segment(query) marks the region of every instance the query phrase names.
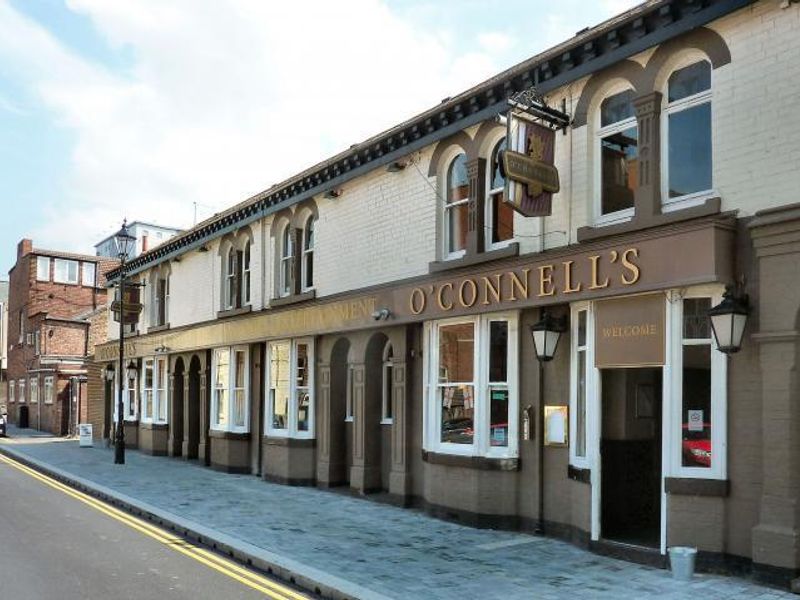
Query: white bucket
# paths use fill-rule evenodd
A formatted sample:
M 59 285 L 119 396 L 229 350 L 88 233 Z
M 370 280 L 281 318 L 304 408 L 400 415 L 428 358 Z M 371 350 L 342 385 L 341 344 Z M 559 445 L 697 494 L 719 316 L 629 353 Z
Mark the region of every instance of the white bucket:
M 674 578 L 681 581 L 688 581 L 692 578 L 695 568 L 695 561 L 698 549 L 691 547 L 674 546 L 669 548 L 670 561 L 672 573 Z

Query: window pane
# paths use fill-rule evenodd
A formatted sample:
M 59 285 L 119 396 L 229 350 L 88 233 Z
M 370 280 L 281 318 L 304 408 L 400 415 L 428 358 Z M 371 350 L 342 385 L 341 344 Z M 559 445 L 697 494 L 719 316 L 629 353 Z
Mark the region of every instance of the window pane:
M 494 148 L 492 156 L 490 179 L 489 185 L 490 189 L 500 189 L 504 187 L 505 183 L 505 179 L 503 176 L 500 162 L 501 152 L 506 149 L 507 145 L 504 137 Z
M 510 204 L 504 201 L 504 192 L 500 191 L 492 194 L 490 198 L 492 214 L 491 216 L 492 228 L 492 243 L 496 243 L 512 239 L 514 236 L 514 211 Z
M 227 389 L 217 389 L 215 391 L 217 399 L 217 404 L 216 423 L 223 426 L 227 421 L 227 399 L 228 401 Z
M 625 120 L 634 116 L 634 111 L 632 102 L 634 95 L 633 90 L 626 90 L 626 91 L 613 95 L 603 100 L 601 104 L 601 127 Z
M 233 419 L 233 424 L 237 427 L 244 427 L 245 423 L 245 389 L 236 389 L 234 392 Z
M 272 428 L 277 429 L 286 429 L 288 425 L 289 378 L 289 342 L 285 343 L 272 343 L 269 348 L 270 356 L 270 392 L 272 419 Z
M 456 202 L 468 198 L 469 188 L 469 183 L 466 165 L 467 161 L 465 154 L 461 154 L 454 159 L 450 166 L 448 176 L 448 187 L 447 202 Z
M 441 442 L 460 444 L 472 444 L 474 436 L 474 389 L 472 385 L 464 385 L 460 386 L 450 386 L 439 388 L 442 414 L 441 431 Z
M 245 388 L 246 366 L 246 355 L 244 350 L 237 350 L 235 353 L 235 357 L 234 388 Z
M 384 394 L 384 411 L 383 418 L 388 420 L 393 418 L 393 396 L 392 392 L 393 388 L 393 367 L 390 365 L 386 365 L 383 372 L 384 382 L 383 380 L 384 388 L 383 392 Z
M 508 413 L 509 399 L 509 393 L 507 388 L 490 388 L 489 392 L 490 396 L 490 442 L 491 446 L 495 446 L 504 447 L 508 446 L 508 429 L 509 417 Z
M 307 251 L 305 255 L 305 280 L 304 284 L 307 289 L 313 287 L 313 251 Z
M 37 257 L 37 280 L 42 281 L 49 281 L 50 277 L 50 258 L 46 257 Z
M 456 206 L 449 206 L 446 211 L 447 224 L 448 230 L 448 238 L 447 249 L 448 253 L 456 252 L 466 248 L 466 244 L 468 228 L 468 204 L 464 203 Z
M 577 387 L 576 410 L 575 455 L 581 457 L 586 456 L 586 351 L 579 351 L 577 358 Z M 585 311 L 581 311 L 580 315 L 585 315 Z
M 670 75 L 668 83 L 668 103 L 685 98 L 710 89 L 711 85 L 711 71 L 710 64 L 705 60 L 675 71 Z
M 583 310 L 578 312 L 578 337 L 577 342 L 579 347 L 583 347 L 586 346 L 587 326 L 587 311 Z
M 299 343 L 297 346 L 297 356 L 296 387 L 307 387 L 309 384 L 309 375 L 308 370 L 309 366 L 308 345 L 304 343 Z
M 508 344 L 508 323 L 505 321 L 490 321 L 489 376 L 489 382 L 507 382 Z
M 668 126 L 669 147 L 668 151 L 669 179 L 669 197 L 673 198 L 712 189 L 711 121 L 711 104 L 707 103 L 668 115 Z
M 94 286 L 95 280 L 95 265 L 92 263 L 83 262 L 82 281 L 83 286 Z
M 465 323 L 439 327 L 439 383 L 466 382 L 473 382 L 474 342 L 474 325 L 470 323 Z
M 634 126 L 623 131 L 609 135 L 601 139 L 602 169 L 602 188 L 601 211 L 603 215 L 634 207 L 634 192 L 638 182 L 638 128 Z
M 712 463 L 711 430 L 712 417 L 711 412 L 711 345 L 683 346 L 683 395 L 682 418 L 682 466 L 688 467 L 710 468 Z
M 308 390 L 304 389 L 299 389 L 296 391 L 297 405 L 297 414 L 298 418 L 297 427 L 298 431 L 309 431 L 310 405 L 310 396 Z
M 683 339 L 711 339 L 710 321 L 708 315 L 708 311 L 711 307 L 711 302 L 710 298 L 697 298 L 683 300 Z
M 229 382 L 229 351 L 226 349 L 216 350 L 216 365 L 217 365 L 215 377 L 215 387 L 228 388 Z

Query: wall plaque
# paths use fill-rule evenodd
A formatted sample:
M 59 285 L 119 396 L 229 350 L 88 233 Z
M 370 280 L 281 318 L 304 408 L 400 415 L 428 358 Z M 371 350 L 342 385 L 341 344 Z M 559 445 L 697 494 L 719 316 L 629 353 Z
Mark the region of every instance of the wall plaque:
M 664 366 L 665 358 L 665 307 L 666 297 L 662 294 L 649 294 L 647 295 L 598 301 L 595 305 L 595 367 L 600 368 L 614 368 Z

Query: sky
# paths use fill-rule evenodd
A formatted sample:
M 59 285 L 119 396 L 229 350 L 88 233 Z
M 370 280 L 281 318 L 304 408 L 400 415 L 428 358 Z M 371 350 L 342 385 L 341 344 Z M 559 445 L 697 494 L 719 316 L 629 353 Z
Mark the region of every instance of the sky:
M 344 149 L 417 114 L 511 66 L 639 3 L 635 0 L 505 0 L 501 2 L 470 0 L 301 0 L 278 2 L 266 0 L 0 0 L 0 280 L 15 262 L 17 241 L 30 236 L 35 247 L 93 253 L 93 245 L 118 230 L 123 218 L 186 228 Z

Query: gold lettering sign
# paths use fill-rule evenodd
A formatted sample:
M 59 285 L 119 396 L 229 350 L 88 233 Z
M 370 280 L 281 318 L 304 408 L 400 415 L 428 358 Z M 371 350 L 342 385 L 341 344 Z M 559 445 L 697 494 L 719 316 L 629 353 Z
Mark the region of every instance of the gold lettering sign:
M 429 307 L 434 312 L 448 313 L 480 306 L 496 307 L 500 305 L 537 298 L 552 298 L 574 294 L 587 290 L 601 290 L 607 288 L 625 288 L 638 282 L 641 274 L 639 263 L 640 253 L 638 248 L 633 247 L 621 251 L 611 250 L 604 254 L 589 255 L 582 259 L 556 261 L 538 266 L 512 269 L 488 275 L 468 276 L 460 279 L 429 284 L 411 289 L 406 303 L 412 315 L 423 315 Z
M 661 294 L 646 295 L 599 301 L 595 305 L 595 366 L 599 368 L 615 368 L 657 366 L 663 366 L 665 359 L 665 296 Z

